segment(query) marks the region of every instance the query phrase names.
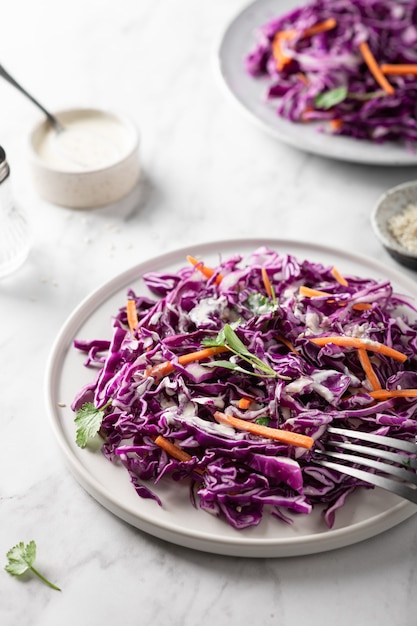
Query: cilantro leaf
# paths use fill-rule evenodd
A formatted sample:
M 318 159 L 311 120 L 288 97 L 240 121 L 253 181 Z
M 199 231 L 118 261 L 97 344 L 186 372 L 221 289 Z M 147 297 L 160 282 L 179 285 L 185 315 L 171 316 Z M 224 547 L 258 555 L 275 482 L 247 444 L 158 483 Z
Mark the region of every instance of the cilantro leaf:
M 221 367 L 247 374 L 255 376 L 262 376 L 266 378 L 275 378 L 290 379 L 280 375 L 266 363 L 250 352 L 243 342 L 239 338 L 235 332 L 231 324 L 226 324 L 222 330 L 218 334 L 216 338 L 209 340 L 213 343 L 208 344 L 206 340 L 202 343 L 205 345 L 218 346 L 225 346 L 236 355 L 251 365 L 257 372 L 250 371 L 230 361 L 215 361 L 203 364 L 204 366 L 213 367 Z
M 74 421 L 77 427 L 76 434 L 76 443 L 79 447 L 84 448 L 87 446 L 89 440 L 95 436 L 98 432 L 105 414 L 105 410 L 109 404 L 108 403 L 100 409 L 96 408 L 93 403 L 87 401 L 77 412 Z
M 206 347 L 212 347 L 225 346 L 226 343 L 225 331 L 223 327 L 219 332 L 216 337 L 207 337 L 202 340 L 202 345 Z M 228 326 L 233 329 L 237 328 L 241 323 L 240 319 L 235 322 L 230 323 Z
M 239 338 L 233 329 L 229 324 L 226 324 L 223 330 L 225 338 L 225 345 L 231 349 L 235 353 L 242 357 L 250 357 L 251 354 L 243 342 Z
M 61 589 L 48 580 L 34 568 L 33 564 L 36 558 L 36 543 L 32 539 L 26 546 L 24 542 L 20 542 L 8 551 L 6 556 L 8 561 L 4 569 L 13 576 L 20 576 L 29 570 L 36 575 L 39 579 L 50 587 L 61 592 Z
M 267 416 L 261 416 L 255 420 L 257 424 L 265 426 L 269 426 L 270 422 L 270 418 Z
M 328 91 L 321 93 L 317 95 L 314 101 L 315 106 L 318 108 L 327 110 L 346 99 L 348 94 L 348 90 L 346 86 L 341 86 Z

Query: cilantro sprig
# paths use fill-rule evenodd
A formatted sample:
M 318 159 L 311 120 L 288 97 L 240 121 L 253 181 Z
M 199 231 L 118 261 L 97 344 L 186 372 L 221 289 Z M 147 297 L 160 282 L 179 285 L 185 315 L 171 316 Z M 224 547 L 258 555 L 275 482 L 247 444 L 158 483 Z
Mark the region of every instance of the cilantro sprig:
M 93 403 L 89 402 L 83 404 L 81 408 L 77 412 L 74 421 L 77 427 L 76 434 L 76 443 L 80 448 L 85 448 L 91 439 L 96 436 L 101 426 L 102 421 L 105 415 L 105 411 L 111 402 L 107 402 L 102 408 L 97 409 Z
M 317 95 L 314 100 L 314 104 L 317 108 L 326 110 L 330 109 L 348 98 L 350 99 L 362 101 L 367 101 L 384 96 L 385 94 L 383 90 L 379 90 L 365 93 L 359 93 L 349 92 L 347 86 L 342 86 L 322 92 Z
M 55 590 L 61 591 L 61 589 L 46 578 L 33 566 L 36 558 L 36 544 L 34 540 L 31 540 L 26 546 L 24 542 L 20 542 L 8 551 L 6 556 L 8 561 L 4 569 L 10 574 L 18 577 L 30 571 L 40 579 L 40 580 L 51 588 Z
M 234 330 L 241 322 L 237 322 L 233 324 L 227 324 L 223 327 L 215 338 L 206 338 L 202 343 L 206 346 L 222 346 L 226 347 L 237 356 L 247 363 L 252 366 L 253 370 L 249 370 L 231 361 L 216 360 L 205 364 L 208 367 L 221 367 L 242 373 L 265 378 L 287 378 L 280 375 L 272 368 L 258 357 L 249 351 L 245 344 L 239 338 Z

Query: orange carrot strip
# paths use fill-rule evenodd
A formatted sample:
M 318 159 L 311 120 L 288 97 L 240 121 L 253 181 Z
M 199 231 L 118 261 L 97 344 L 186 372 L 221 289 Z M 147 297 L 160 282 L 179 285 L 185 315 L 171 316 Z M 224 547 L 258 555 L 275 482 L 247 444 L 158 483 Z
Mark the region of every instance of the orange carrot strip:
M 200 350 L 187 354 L 179 356 L 178 361 L 181 365 L 185 365 L 196 361 L 200 361 L 210 357 L 216 354 L 224 352 L 229 350 L 224 346 L 214 346 L 212 347 L 204 348 Z
M 291 341 L 290 341 L 281 335 L 279 333 L 276 337 L 277 341 L 281 342 L 282 343 L 292 352 L 297 352 L 294 346 Z
M 214 275 L 216 271 L 212 268 L 205 266 L 203 262 L 199 261 L 192 256 L 188 255 L 187 260 L 201 272 L 205 277 L 209 279 Z M 223 277 L 221 274 L 218 274 L 215 279 L 215 284 L 220 284 Z
M 417 389 L 405 389 L 389 390 L 382 389 L 378 390 L 375 390 L 369 393 L 374 399 L 381 400 L 398 397 L 417 397 Z
M 193 457 L 179 447 L 162 436 L 158 435 L 154 440 L 156 444 L 166 451 L 169 455 L 178 460 L 184 462 L 190 461 Z
M 313 289 L 302 285 L 301 287 L 300 285 L 299 291 L 300 295 L 308 297 L 332 296 L 333 296 L 333 294 L 320 290 Z
M 282 71 L 287 64 L 291 62 L 291 57 L 286 56 L 282 48 L 282 42 L 291 39 L 299 34 L 299 31 L 292 29 L 280 31 L 275 34 L 272 44 L 272 55 L 275 61 L 278 71 Z M 334 18 L 329 18 L 311 27 L 306 29 L 301 33 L 301 37 L 309 37 L 326 31 L 334 28 L 338 24 Z
M 342 275 L 336 267 L 334 266 L 331 271 L 332 276 L 334 277 L 337 282 L 343 286 L 348 286 L 348 282 Z
M 396 360 L 402 362 L 407 361 L 407 356 L 400 352 L 384 344 L 368 339 L 360 339 L 355 337 L 341 336 L 335 335 L 337 336 L 325 336 L 313 338 L 310 340 L 318 346 L 323 346 L 329 343 L 332 343 L 339 346 L 344 347 L 357 348 L 355 349 L 363 348 L 367 350 L 383 354 Z
M 263 266 L 261 272 L 264 285 L 266 292 L 269 297 L 272 297 L 273 292 L 271 283 L 266 270 Z
M 241 409 L 248 409 L 252 402 L 252 399 L 245 397 L 241 397 L 238 403 L 238 408 Z
M 417 75 L 417 64 L 381 64 L 381 71 L 386 75 L 405 75 L 409 74 L 413 75 Z
M 307 123 L 307 122 L 311 121 L 309 117 L 308 116 L 309 113 L 312 113 L 316 110 L 312 107 L 306 107 L 302 113 L 301 115 L 301 119 L 302 121 Z
M 371 51 L 367 42 L 365 40 L 359 44 L 359 48 L 364 60 L 375 80 L 379 85 L 387 94 L 392 95 L 395 93 L 395 89 L 388 81 L 382 71 L 372 52 Z
M 206 359 L 216 354 L 224 352 L 228 350 L 228 348 L 221 346 L 213 346 L 179 356 L 178 359 L 178 363 L 182 365 L 186 365 L 190 363 Z M 170 361 L 166 361 L 149 368 L 146 372 L 146 376 L 153 376 L 159 378 L 170 373 L 175 370 L 175 365 Z
M 339 130 L 342 126 L 343 124 L 343 120 L 339 118 L 336 118 L 329 121 L 330 127 L 335 131 Z
M 303 36 L 312 36 L 332 29 L 336 27 L 337 23 L 335 18 L 329 18 L 307 29 L 303 32 Z
M 273 57 L 276 63 L 277 70 L 282 71 L 287 64 L 291 62 L 291 58 L 285 55 L 282 49 L 282 41 L 290 39 L 296 35 L 297 31 L 293 30 L 289 30 L 287 31 L 279 31 L 274 37 L 271 48 Z
M 304 286 L 300 286 L 299 291 L 300 295 L 307 297 L 316 297 L 327 296 L 331 297 L 335 294 L 331 294 L 325 291 L 318 290 L 314 289 Z M 369 310 L 372 306 L 371 304 L 363 302 L 359 302 L 361 303 L 356 303 L 351 307 L 355 310 Z M 330 299 L 326 302 L 332 303 L 335 301 L 332 299 Z M 348 303 L 340 303 L 340 306 L 346 306 Z
M 297 72 L 296 75 L 298 79 L 306 85 L 308 86 L 310 83 L 306 75 L 302 72 Z
M 136 328 L 138 324 L 138 318 L 137 314 L 136 303 L 133 299 L 129 299 L 126 304 L 127 316 L 128 323 L 129 329 L 133 332 Z
M 233 427 L 238 430 L 243 430 L 259 436 L 276 440 L 286 444 L 311 449 L 314 443 L 314 439 L 311 437 L 297 433 L 269 427 L 258 424 L 234 417 L 218 411 L 214 413 L 215 419 L 219 422 Z
M 372 308 L 372 306 L 370 303 L 362 302 L 358 302 L 360 303 L 355 303 L 352 308 L 359 311 L 364 310 L 368 310 Z
M 381 385 L 379 380 L 373 368 L 367 351 L 363 348 L 358 348 L 358 357 L 367 379 L 371 385 L 372 389 L 375 390 L 381 389 Z

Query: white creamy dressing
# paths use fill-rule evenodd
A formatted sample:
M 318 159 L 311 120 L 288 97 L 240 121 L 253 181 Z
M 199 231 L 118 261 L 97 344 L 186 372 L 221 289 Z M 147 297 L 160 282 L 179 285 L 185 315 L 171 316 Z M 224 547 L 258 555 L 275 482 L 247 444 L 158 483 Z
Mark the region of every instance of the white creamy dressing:
M 300 393 L 307 389 L 313 390 L 331 404 L 334 399 L 334 395 L 331 390 L 322 384 L 324 382 L 331 376 L 335 374 L 339 374 L 340 373 L 332 369 L 327 371 L 319 371 L 315 372 L 310 376 L 303 376 L 285 386 L 285 390 L 287 393 L 294 394 Z
M 223 295 L 218 298 L 204 298 L 199 301 L 194 308 L 190 310 L 189 315 L 190 319 L 198 326 L 207 321 L 212 314 L 217 313 L 219 317 L 222 317 L 221 312 L 226 308 L 227 304 L 227 300 Z
M 209 422 L 198 417 L 194 405 L 190 402 L 183 407 L 182 406 L 182 411 L 179 415 L 179 410 L 177 405 L 166 408 L 163 412 L 163 416 L 169 425 L 176 422 L 185 422 L 192 425 L 209 434 L 218 435 L 222 435 L 237 440 L 243 439 L 244 433 L 238 433 L 230 426 L 215 422 Z
M 129 145 L 129 135 L 127 129 L 113 115 L 100 111 L 72 111 L 71 114 L 61 120 L 65 130 L 58 132 L 49 125 L 45 125 L 44 130 L 37 143 L 37 153 L 43 161 L 54 168 L 66 171 L 82 171 L 102 168 L 110 165 L 117 161 L 126 151 Z

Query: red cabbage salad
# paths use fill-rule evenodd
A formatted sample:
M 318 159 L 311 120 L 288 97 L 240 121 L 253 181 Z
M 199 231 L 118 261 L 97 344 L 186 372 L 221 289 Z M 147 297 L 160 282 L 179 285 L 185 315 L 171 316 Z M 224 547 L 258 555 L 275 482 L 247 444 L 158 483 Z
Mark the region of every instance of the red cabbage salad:
M 177 488 L 189 489 L 191 504 L 226 521 L 236 529 L 257 525 L 266 514 L 290 523 L 295 514 L 307 514 L 319 506 L 328 527 L 332 527 L 338 510 L 352 491 L 365 483 L 318 465 L 328 425 L 414 440 L 417 432 L 417 338 L 416 306 L 411 298 L 395 293 L 390 282 L 341 274 L 337 267 L 327 266 L 261 247 L 247 256 L 233 255 L 211 268 L 191 256 L 181 269 L 172 273 L 147 273 L 143 277 L 147 295 L 137 295 L 130 289 L 112 321 L 112 339 L 75 339 L 75 347 L 86 354 L 85 366 L 97 372 L 73 401 L 77 444 L 82 448 L 101 435 L 103 454 L 112 462 L 124 466 L 139 497 L 152 498 L 162 505 L 152 486 L 161 480 L 177 482 Z
M 379 142 L 400 140 L 411 147 L 417 138 L 417 124 L 415 104 L 417 97 L 417 0 L 349 0 L 315 0 L 261 26 L 256 33 L 256 44 L 245 60 L 246 71 L 258 80 L 267 79 L 266 100 L 273 104 L 279 116 L 291 121 L 305 123 L 319 121 L 319 129 L 330 134 L 342 135 Z

